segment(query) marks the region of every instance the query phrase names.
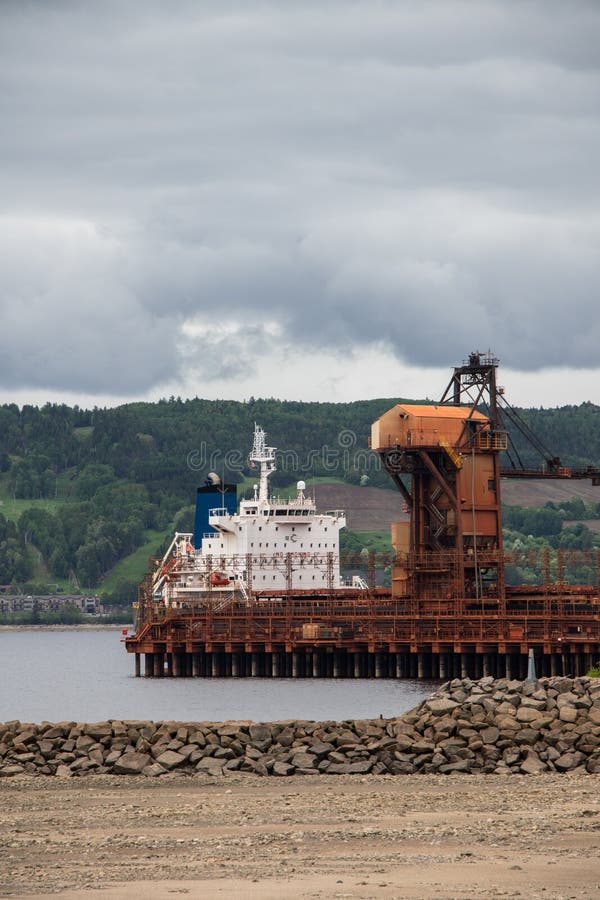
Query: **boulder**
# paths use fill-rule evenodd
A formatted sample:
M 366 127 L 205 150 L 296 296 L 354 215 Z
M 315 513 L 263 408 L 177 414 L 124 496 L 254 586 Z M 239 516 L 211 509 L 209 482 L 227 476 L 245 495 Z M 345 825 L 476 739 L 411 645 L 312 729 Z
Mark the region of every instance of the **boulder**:
M 173 750 L 167 750 L 156 758 L 156 763 L 164 769 L 169 770 L 169 771 L 181 765 L 187 761 L 187 757 Z
M 517 723 L 529 723 L 537 720 L 542 717 L 542 712 L 538 709 L 530 707 L 521 706 L 517 709 L 516 716 Z
M 0 777 L 10 777 L 21 774 L 25 771 L 25 767 L 21 765 L 15 764 L 10 764 L 0 768 Z
M 94 741 L 99 741 L 103 739 L 112 737 L 112 725 L 109 721 L 89 724 L 85 726 L 84 734 L 94 739 Z
M 443 774 L 460 773 L 470 773 L 471 765 L 470 760 L 464 759 L 456 762 L 448 763 L 439 767 L 439 771 Z
M 535 752 L 531 751 L 521 763 L 520 768 L 521 773 L 532 775 L 538 774 L 544 771 L 547 771 L 548 767 L 545 762 L 543 762 Z
M 298 752 L 292 758 L 291 763 L 295 768 L 302 769 L 310 769 L 315 767 L 317 760 L 316 756 L 308 752 Z
M 249 727 L 249 733 L 252 743 L 269 741 L 269 744 L 272 740 L 272 734 L 270 725 L 263 723 L 258 724 L 251 724 Z
M 373 760 L 366 760 L 350 763 L 332 763 L 327 770 L 327 774 L 366 774 L 370 772 L 374 764 Z
M 499 729 L 495 726 L 491 726 L 486 728 L 485 728 L 480 732 L 480 736 L 481 740 L 484 744 L 495 744 L 499 738 L 500 734 Z
M 554 765 L 558 771 L 568 771 L 573 769 L 580 765 L 584 761 L 584 757 L 582 753 L 575 751 L 577 752 L 568 752 L 564 753 L 554 761 Z
M 437 699 L 435 698 L 426 701 L 425 706 L 434 716 L 443 716 L 451 713 L 460 705 L 455 699 L 447 698 L 441 698 Z
M 217 759 L 213 757 L 205 757 L 199 761 L 196 766 L 196 771 L 209 771 L 217 769 L 222 770 L 224 765 L 228 762 L 226 759 Z
M 147 754 L 139 753 L 135 752 L 124 753 L 115 763 L 113 767 L 114 774 L 135 775 L 140 774 L 145 767 L 151 762 L 151 757 Z

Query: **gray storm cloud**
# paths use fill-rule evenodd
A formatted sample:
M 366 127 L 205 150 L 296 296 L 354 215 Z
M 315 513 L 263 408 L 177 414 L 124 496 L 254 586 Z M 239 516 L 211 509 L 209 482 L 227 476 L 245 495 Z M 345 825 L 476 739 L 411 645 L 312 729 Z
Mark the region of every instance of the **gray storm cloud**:
M 50 0 L 46 3 L 5 3 L 0 10 L 0 103 L 4 125 L 0 153 L 0 386 L 45 387 L 126 395 L 174 380 L 189 366 L 205 377 L 233 378 L 252 370 L 253 349 L 267 354 L 276 341 L 347 350 L 383 340 L 400 359 L 419 365 L 447 365 L 476 346 L 491 347 L 513 368 L 536 370 L 546 365 L 596 367 L 600 325 L 596 310 L 600 270 L 600 212 L 596 169 L 600 151 L 600 6 L 592 2 L 440 2 L 202 3 L 110 3 L 77 7 Z

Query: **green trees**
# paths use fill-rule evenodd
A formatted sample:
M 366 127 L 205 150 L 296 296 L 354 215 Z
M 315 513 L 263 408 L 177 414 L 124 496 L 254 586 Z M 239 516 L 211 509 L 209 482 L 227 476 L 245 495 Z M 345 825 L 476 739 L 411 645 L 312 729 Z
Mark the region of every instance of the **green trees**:
M 74 572 L 84 586 L 95 586 L 109 568 L 144 542 L 148 529 L 164 531 L 177 515 L 178 530 L 192 530 L 194 491 L 212 469 L 234 483 L 249 475 L 247 457 L 255 421 L 267 429 L 269 441 L 284 451 L 272 483 L 281 490 L 301 479 L 308 481 L 314 476 L 337 477 L 350 483 L 393 488 L 391 480 L 367 446 L 371 423 L 399 400 L 393 398 L 347 403 L 308 403 L 251 398 L 248 402 L 173 398 L 155 403 L 134 403 L 111 409 L 84 410 L 60 404 L 18 407 L 14 404 L 0 405 L 0 497 L 36 502 L 46 498 L 62 501 L 48 510 L 26 509 L 4 552 L 0 581 L 10 583 L 16 571 L 20 578 L 30 577 L 34 559 L 40 554 L 52 577 L 64 579 Z M 590 403 L 553 410 L 521 410 L 523 416 L 548 447 L 571 465 L 600 465 L 600 409 Z M 577 500 L 536 510 L 507 509 L 505 522 L 511 532 L 527 541 L 540 540 L 569 548 L 594 541 L 586 532 L 564 527 L 564 522 L 600 515 L 600 501 L 593 510 Z M 523 443 L 519 446 L 525 463 L 539 463 Z
M 503 506 L 503 522 L 505 528 L 531 535 L 536 537 L 560 534 L 563 525 L 564 513 L 552 508 L 523 508 L 515 506 Z
M 89 500 L 98 492 L 100 488 L 109 484 L 115 480 L 115 475 L 111 466 L 99 464 L 87 464 L 82 469 L 74 483 L 74 492 L 75 496 L 82 500 Z
M 14 582 L 23 583 L 29 578 L 33 570 L 33 562 L 30 554 L 14 523 L 6 519 L 4 515 L 0 514 L 0 584 L 10 584 Z

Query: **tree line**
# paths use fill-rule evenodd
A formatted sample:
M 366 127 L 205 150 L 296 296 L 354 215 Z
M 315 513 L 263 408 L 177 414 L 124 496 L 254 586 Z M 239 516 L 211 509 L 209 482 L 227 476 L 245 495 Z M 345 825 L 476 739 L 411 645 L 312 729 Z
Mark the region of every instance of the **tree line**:
M 255 421 L 266 429 L 269 441 L 282 450 L 279 469 L 272 478 L 273 487 L 283 488 L 301 478 L 336 477 L 353 484 L 393 487 L 375 454 L 367 450 L 371 423 L 401 398 L 385 398 L 349 403 L 309 403 L 250 398 L 246 402 L 171 398 L 152 403 L 132 403 L 113 408 L 84 409 L 59 403 L 41 406 L 0 405 L 0 496 L 8 500 L 57 500 L 50 510 L 33 505 L 15 522 L 0 514 L 0 584 L 24 583 L 33 575 L 35 553 L 40 554 L 49 573 L 59 579 L 75 577 L 82 587 L 96 587 L 114 564 L 141 546 L 149 529 L 164 531 L 176 519 L 188 522 L 196 488 L 213 468 L 228 481 L 239 482 L 253 473 L 246 465 Z M 600 465 L 600 407 L 586 403 L 579 406 L 519 411 L 533 430 L 568 465 Z M 549 535 L 559 533 L 557 517 L 548 509 L 536 512 L 538 524 L 521 524 L 528 535 L 544 527 Z M 534 453 L 515 435 L 525 464 L 536 465 Z

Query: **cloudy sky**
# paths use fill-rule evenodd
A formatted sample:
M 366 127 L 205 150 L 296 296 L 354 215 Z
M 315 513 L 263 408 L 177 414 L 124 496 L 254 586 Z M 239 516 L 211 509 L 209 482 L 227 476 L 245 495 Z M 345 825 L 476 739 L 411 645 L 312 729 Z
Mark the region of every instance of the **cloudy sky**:
M 383 396 L 438 397 L 452 367 L 477 348 L 500 356 L 507 397 L 524 406 L 600 400 L 600 187 L 600 3 L 595 0 L 336 0 L 263 2 L 3 0 L 0 6 L 0 401 L 108 403 L 170 395 L 239 398 L 254 396 L 339 400 Z

